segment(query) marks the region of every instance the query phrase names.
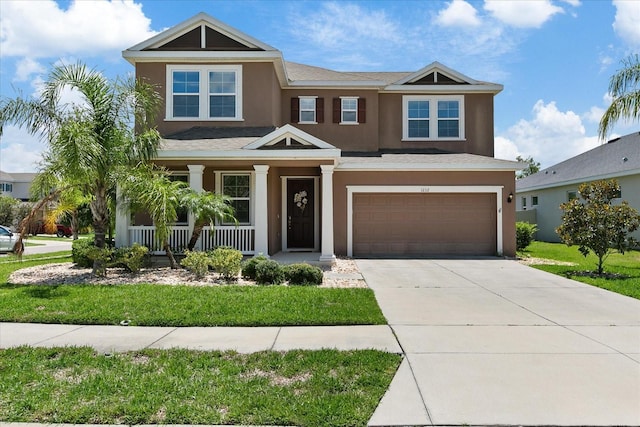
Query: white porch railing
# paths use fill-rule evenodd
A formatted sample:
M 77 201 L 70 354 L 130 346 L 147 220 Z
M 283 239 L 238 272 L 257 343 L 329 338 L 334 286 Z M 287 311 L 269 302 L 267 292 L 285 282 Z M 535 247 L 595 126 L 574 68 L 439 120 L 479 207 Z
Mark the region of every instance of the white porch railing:
M 207 226 L 203 230 L 195 249 L 204 250 L 210 250 L 220 246 L 228 246 L 239 250 L 245 255 L 252 255 L 255 253 L 254 242 L 254 226 L 216 226 L 213 234 L 211 228 Z M 165 253 L 158 243 L 155 238 L 155 226 L 129 226 L 129 244 L 137 243 L 148 247 L 153 254 L 163 254 Z M 172 249 L 176 253 L 182 253 L 187 248 L 191 235 L 191 229 L 187 226 L 173 226 L 171 232 L 169 239 L 169 243 Z

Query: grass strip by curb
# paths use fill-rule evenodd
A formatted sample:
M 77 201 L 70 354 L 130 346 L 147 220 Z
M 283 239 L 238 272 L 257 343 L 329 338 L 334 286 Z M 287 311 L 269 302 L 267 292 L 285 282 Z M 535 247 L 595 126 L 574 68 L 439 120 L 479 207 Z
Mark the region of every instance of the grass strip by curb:
M 21 347 L 0 351 L 0 419 L 11 422 L 65 423 L 74 424 L 218 424 L 326 426 L 365 426 L 390 383 L 402 356 L 371 350 L 349 351 L 324 350 L 314 351 L 266 352 L 247 354 L 231 352 L 205 352 L 182 350 L 150 350 L 102 355 L 89 348 L 38 348 Z

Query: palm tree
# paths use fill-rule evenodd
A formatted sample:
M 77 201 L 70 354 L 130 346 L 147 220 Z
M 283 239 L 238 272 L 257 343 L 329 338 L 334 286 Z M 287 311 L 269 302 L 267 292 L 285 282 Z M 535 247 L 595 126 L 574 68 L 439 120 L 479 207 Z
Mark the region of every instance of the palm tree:
M 234 209 L 229 202 L 230 198 L 226 196 L 205 191 L 201 192 L 190 191 L 183 194 L 182 199 L 182 204 L 186 207 L 194 214 L 195 218 L 194 228 L 187 248 L 190 251 L 194 249 L 196 243 L 200 236 L 203 229 L 207 224 L 211 224 L 212 230 L 216 221 L 218 221 L 238 223 L 234 215 Z
M 182 195 L 190 190 L 184 181 L 171 181 L 164 170 L 155 169 L 153 165 L 147 164 L 139 167 L 124 180 L 120 182 L 121 208 L 126 208 L 132 211 L 143 211 L 148 213 L 154 223 L 156 231 L 155 236 L 157 241 L 168 257 L 172 269 L 179 268 L 172 251 L 169 240 L 171 229 L 177 219 Z
M 38 98 L 1 99 L 0 104 L 0 135 L 4 124 L 9 123 L 25 128 L 32 134 L 40 134 L 47 139 L 49 147 L 44 157 L 41 172 L 56 174 L 69 188 L 76 188 L 84 195 L 89 197 L 95 235 L 95 245 L 101 248 L 105 246 L 105 233 L 110 223 L 109 197 L 115 193 L 116 182 L 141 163 L 149 160 L 155 156 L 160 140 L 158 132 L 150 127 L 160 102 L 160 97 L 150 85 L 130 79 L 110 81 L 99 72 L 79 63 L 71 65 L 59 65 L 52 70 Z M 71 105 L 64 104 L 61 99 L 62 90 L 70 88 L 82 97 L 82 103 Z
M 613 98 L 613 100 L 601 119 L 599 126 L 599 137 L 604 140 L 610 132 L 617 121 L 622 118 L 636 120 L 640 118 L 640 57 L 637 53 L 623 60 L 622 63 L 624 67 L 611 77 L 609 87 L 609 92 Z

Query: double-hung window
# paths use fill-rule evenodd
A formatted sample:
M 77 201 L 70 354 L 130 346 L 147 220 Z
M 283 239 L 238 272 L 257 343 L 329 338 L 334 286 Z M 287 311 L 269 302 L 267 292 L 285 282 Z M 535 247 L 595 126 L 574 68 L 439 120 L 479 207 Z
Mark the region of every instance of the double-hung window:
M 250 224 L 250 207 L 251 203 L 250 196 L 250 174 L 222 174 L 222 193 L 230 198 L 230 203 L 233 207 L 235 212 L 235 217 L 240 224 Z
M 464 140 L 464 97 L 460 95 L 427 96 L 408 95 L 403 97 L 403 140 Z
M 242 120 L 242 65 L 167 65 L 167 98 L 166 119 L 173 120 L 233 121 Z
M 341 103 L 341 116 L 340 123 L 345 124 L 358 124 L 358 98 L 349 98 L 343 97 L 340 99 Z
M 299 97 L 299 123 L 316 123 L 316 97 Z

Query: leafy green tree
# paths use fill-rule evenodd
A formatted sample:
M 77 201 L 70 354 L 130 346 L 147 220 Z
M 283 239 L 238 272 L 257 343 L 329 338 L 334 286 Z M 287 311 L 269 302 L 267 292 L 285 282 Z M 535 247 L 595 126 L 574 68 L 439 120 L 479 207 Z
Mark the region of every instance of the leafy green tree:
M 621 61 L 624 68 L 617 71 L 610 79 L 609 92 L 613 99 L 611 104 L 605 112 L 601 119 L 598 132 L 601 139 L 604 140 L 610 132 L 617 121 L 623 118 L 626 119 L 636 120 L 640 119 L 640 55 L 633 54 Z
M 637 210 L 631 207 L 625 200 L 618 204 L 611 203 L 620 196 L 620 187 L 616 180 L 603 180 L 594 182 L 582 184 L 579 188 L 580 197 L 560 205 L 563 212 L 562 223 L 556 230 L 562 241 L 569 246 L 576 245 L 585 258 L 591 250 L 598 258 L 598 274 L 602 275 L 604 262 L 614 249 L 623 253 L 639 243 L 629 235 L 640 227 L 640 216 Z
M 15 208 L 18 203 L 18 200 L 10 196 L 0 194 L 0 224 L 10 227 L 14 220 L 15 214 Z
M 105 235 L 110 223 L 109 199 L 114 194 L 117 182 L 125 177 L 139 164 L 148 161 L 156 155 L 160 139 L 158 132 L 150 127 L 160 104 L 160 98 L 152 86 L 132 79 L 111 81 L 97 71 L 79 63 L 70 65 L 61 65 L 54 68 L 45 82 L 38 98 L 1 99 L 0 104 L 0 134 L 2 125 L 12 123 L 32 133 L 44 136 L 49 146 L 41 165 L 42 172 L 55 172 L 68 188 L 77 188 L 83 196 L 89 197 L 95 235 L 95 245 L 100 248 L 105 247 Z M 62 90 L 70 89 L 81 96 L 82 102 L 71 105 L 65 104 L 61 97 Z M 132 129 L 135 121 L 136 129 Z
M 527 168 L 517 172 L 516 179 L 520 179 L 526 177 L 535 173 L 539 172 L 541 164 L 537 162 L 530 156 L 525 159 L 521 156 L 517 156 L 516 161 L 528 164 Z

